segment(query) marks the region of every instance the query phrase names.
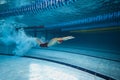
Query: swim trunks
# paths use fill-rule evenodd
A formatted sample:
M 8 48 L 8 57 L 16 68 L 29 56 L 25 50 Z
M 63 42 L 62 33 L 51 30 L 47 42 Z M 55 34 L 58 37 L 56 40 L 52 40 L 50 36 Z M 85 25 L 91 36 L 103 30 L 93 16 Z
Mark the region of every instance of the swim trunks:
M 48 42 L 45 43 L 41 44 L 40 43 L 40 47 L 48 47 Z
M 62 40 L 58 40 L 59 43 L 62 43 L 64 41 Z

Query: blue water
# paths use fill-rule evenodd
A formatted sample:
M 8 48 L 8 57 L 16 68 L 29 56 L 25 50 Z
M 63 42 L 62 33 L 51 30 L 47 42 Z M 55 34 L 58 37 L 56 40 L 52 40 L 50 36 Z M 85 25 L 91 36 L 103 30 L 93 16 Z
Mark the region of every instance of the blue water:
M 41 12 L 34 14 L 34 10 L 30 13 L 19 15 L 17 14 L 19 13 L 13 13 L 18 15 L 13 16 L 11 12 L 10 14 L 3 16 L 5 17 L 0 16 L 1 17 L 0 22 L 0 29 L 1 27 L 0 34 L 0 43 L 6 45 L 14 45 L 15 47 L 12 52 L 13 54 L 17 54 L 21 55 L 25 53 L 34 47 L 38 47 L 35 40 L 36 37 L 40 38 L 43 42 L 47 42 L 51 39 L 55 37 L 73 36 L 76 38 L 68 41 L 63 42 L 65 43 L 58 45 L 54 45 L 57 47 L 62 47 L 80 49 L 92 50 L 111 53 L 114 54 L 120 55 L 120 45 L 119 47 L 120 41 L 120 36 L 119 38 L 120 32 L 120 16 L 119 5 L 120 1 L 118 0 L 98 0 L 93 0 L 95 1 L 87 0 L 79 0 L 75 2 L 68 5 L 61 6 L 56 8 L 57 9 L 52 9 Z M 0 9 L 1 11 L 5 10 L 9 12 L 10 11 L 19 10 L 20 7 L 37 3 L 39 3 L 39 0 L 36 0 L 32 2 L 31 1 L 23 0 L 20 1 L 16 0 L 15 2 L 10 1 L 9 3 L 5 2 L 1 2 L 0 4 L 1 8 Z M 9 9 L 5 6 L 9 4 Z M 10 3 L 14 4 L 16 5 L 10 5 Z M 23 5 L 22 2 L 26 2 Z M 82 30 L 84 32 L 80 31 L 77 30 Z M 87 30 L 89 31 L 84 31 L 85 30 Z M 23 27 L 22 28 L 22 29 L 19 28 Z M 78 32 L 74 32 L 77 31 L 78 31 Z
M 4 0 L 0 0 L 0 56 L 0 69 L 1 73 L 0 75 L 0 79 L 6 80 L 6 78 L 15 80 L 23 78 L 23 80 L 30 80 L 37 79 L 41 77 L 42 80 L 46 79 L 49 80 L 58 80 L 58 76 L 67 76 L 67 78 L 59 78 L 59 80 L 77 80 L 81 79 L 86 80 L 92 79 L 90 80 L 101 80 L 107 77 L 107 80 L 111 78 L 118 79 L 120 78 L 119 74 L 120 72 L 120 15 L 120 0 L 71 0 L 69 1 L 73 1 L 69 3 L 65 2 L 69 0 L 59 0 L 63 3 L 59 2 L 54 4 L 42 3 L 42 6 L 40 7 L 41 2 L 45 0 Z M 57 44 L 53 46 L 44 48 L 39 46 L 36 41 L 36 38 L 39 38 L 43 42 L 49 42 L 53 38 L 60 37 L 64 37 L 67 36 L 71 36 L 76 37 L 67 41 L 63 41 L 61 44 Z M 69 72 L 75 68 L 74 73 Z M 62 64 L 67 68 L 63 68 Z M 65 70 L 68 74 L 64 73 Z M 40 60 L 34 60 L 38 58 Z M 6 55 L 11 55 L 9 56 L 4 56 Z M 69 70 L 70 66 L 72 68 Z M 59 74 L 56 76 L 57 72 Z M 18 77 L 22 75 L 21 78 Z M 50 0 L 46 0 L 47 1 L 52 1 Z M 49 6 L 45 8 L 45 6 Z M 77 73 L 79 73 L 78 75 L 77 77 Z M 51 63 L 48 62 L 53 62 Z

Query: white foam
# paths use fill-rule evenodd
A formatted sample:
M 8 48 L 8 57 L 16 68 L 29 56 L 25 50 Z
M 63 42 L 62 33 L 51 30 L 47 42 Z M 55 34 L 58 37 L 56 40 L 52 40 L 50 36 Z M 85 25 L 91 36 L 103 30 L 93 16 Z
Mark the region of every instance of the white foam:
M 16 44 L 16 48 L 14 49 L 13 53 L 20 56 L 24 55 L 28 50 L 35 46 L 36 46 L 35 38 L 33 37 L 31 37 L 27 36 L 24 30 L 25 29 L 20 29 L 17 31 L 16 32 L 15 28 L 17 24 L 18 26 L 22 24 L 18 23 L 14 22 L 16 21 L 4 20 L 2 20 L 0 23 L 1 23 L 0 28 L 1 28 L 0 33 L 1 33 L 0 37 L 0 41 L 4 43 L 5 45 L 9 45 Z

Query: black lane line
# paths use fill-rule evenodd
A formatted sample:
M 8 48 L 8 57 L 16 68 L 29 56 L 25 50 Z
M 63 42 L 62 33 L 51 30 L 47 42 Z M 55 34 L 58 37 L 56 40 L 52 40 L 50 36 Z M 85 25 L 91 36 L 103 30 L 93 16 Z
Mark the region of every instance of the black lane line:
M 23 57 L 29 58 L 42 60 L 56 63 L 70 67 L 83 71 L 91 74 L 97 76 L 106 80 L 117 80 L 112 78 L 111 77 L 107 76 L 104 75 L 90 70 L 84 68 L 74 65 L 62 62 L 49 59 L 37 57 L 29 56 L 20 56 Z M 1 54 L 0 52 L 0 55 L 3 55 L 14 56 L 13 54 Z
M 78 52 L 74 52 L 62 50 L 52 49 L 43 49 L 46 50 L 51 50 L 55 51 L 66 52 L 72 54 L 82 55 L 92 57 L 102 59 L 108 60 L 116 62 L 120 62 L 119 60 L 115 60 L 102 57 L 95 56 L 86 54 L 82 54 Z M 39 49 L 38 47 L 37 49 Z

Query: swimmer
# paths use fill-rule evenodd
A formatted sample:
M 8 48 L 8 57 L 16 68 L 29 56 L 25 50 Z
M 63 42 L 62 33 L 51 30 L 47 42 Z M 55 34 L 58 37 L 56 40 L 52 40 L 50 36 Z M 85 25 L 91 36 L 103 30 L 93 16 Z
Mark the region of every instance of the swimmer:
M 52 39 L 48 42 L 42 43 L 40 39 L 38 38 L 36 38 L 36 41 L 40 47 L 47 47 L 54 46 L 52 45 L 63 43 L 61 42 L 66 41 L 70 39 L 74 39 L 76 37 L 70 36 L 65 37 L 55 38 Z

